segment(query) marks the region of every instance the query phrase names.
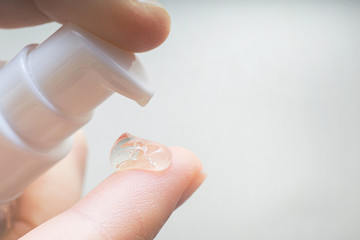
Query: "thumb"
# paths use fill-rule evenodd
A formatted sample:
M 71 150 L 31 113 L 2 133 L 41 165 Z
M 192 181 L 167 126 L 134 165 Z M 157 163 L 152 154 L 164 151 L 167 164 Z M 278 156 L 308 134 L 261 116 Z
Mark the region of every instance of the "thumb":
M 166 155 L 160 154 L 149 160 L 161 162 L 162 166 L 167 166 L 166 170 L 156 171 L 144 165 L 133 165 L 128 163 L 124 165 L 128 170 L 114 173 L 78 203 L 70 209 L 47 222 L 26 235 L 21 240 L 63 239 L 70 240 L 90 240 L 113 239 L 125 240 L 134 239 L 153 239 L 174 210 L 198 188 L 205 178 L 201 171 L 201 163 L 190 151 L 177 147 L 168 148 L 160 146 L 170 153 L 169 158 L 171 164 L 164 164 Z M 153 144 L 149 143 L 146 149 L 155 149 Z M 138 158 L 146 158 L 145 154 L 137 154 Z M 155 154 L 160 152 L 155 150 Z M 133 151 L 129 153 L 134 155 Z

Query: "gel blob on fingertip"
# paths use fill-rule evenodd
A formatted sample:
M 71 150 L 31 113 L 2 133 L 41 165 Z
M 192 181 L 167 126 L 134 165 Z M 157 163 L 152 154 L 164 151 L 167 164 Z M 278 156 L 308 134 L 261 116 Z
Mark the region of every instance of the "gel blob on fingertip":
M 170 149 L 164 145 L 140 138 L 132 135 L 128 133 L 124 133 L 115 143 L 112 149 L 110 156 L 110 161 L 112 166 L 118 171 L 124 171 L 133 169 L 151 171 L 161 171 L 166 169 L 170 166 L 171 162 L 172 155 Z

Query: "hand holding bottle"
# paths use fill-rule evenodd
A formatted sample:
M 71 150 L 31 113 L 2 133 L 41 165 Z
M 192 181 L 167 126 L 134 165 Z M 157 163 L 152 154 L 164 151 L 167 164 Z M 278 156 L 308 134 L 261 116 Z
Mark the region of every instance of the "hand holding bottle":
M 80 133 L 75 139 L 75 143 L 71 152 L 65 159 L 28 187 L 18 200 L 12 228 L 2 236 L 0 240 L 25 239 L 68 239 L 153 239 L 171 213 L 187 199 L 204 180 L 199 160 L 187 150 L 176 147 L 170 148 L 141 139 L 127 136 L 118 142 L 114 149 L 120 149 L 121 159 L 116 165 L 120 170 L 109 177 L 84 198 L 80 200 L 86 154 L 86 145 L 83 137 Z M 59 1 L 41 0 L 25 1 L 3 1 L 0 5 L 0 27 L 12 28 L 29 26 L 52 21 L 63 23 L 70 21 L 82 27 L 108 42 L 122 49 L 135 52 L 147 51 L 161 44 L 165 39 L 169 31 L 169 17 L 165 10 L 155 1 L 118 0 L 114 1 L 79 1 L 69 0 Z M 4 216 L 0 214 L 0 231 L 6 227 Z M 135 164 L 129 160 L 137 160 Z M 160 149 L 161 154 L 155 154 Z

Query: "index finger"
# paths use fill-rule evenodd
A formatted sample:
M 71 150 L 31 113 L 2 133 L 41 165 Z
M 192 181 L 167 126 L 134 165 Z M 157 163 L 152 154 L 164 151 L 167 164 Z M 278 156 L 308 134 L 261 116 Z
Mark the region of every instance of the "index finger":
M 170 167 L 159 172 L 155 172 L 147 170 L 130 170 L 117 172 L 109 177 L 75 205 L 73 207 L 38 227 L 20 239 L 23 240 L 41 240 L 46 239 L 58 240 L 62 239 L 71 240 L 77 240 L 84 239 L 89 240 L 112 239 L 124 240 L 135 239 L 153 239 L 174 210 L 190 196 L 202 182 L 205 178 L 202 172 L 202 166 L 198 158 L 192 153 L 185 149 L 177 147 L 171 147 L 172 154 Z
M 135 52 L 143 52 L 154 48 L 161 44 L 167 37 L 170 27 L 170 18 L 167 12 L 159 3 L 154 0 L 90 0 L 86 1 L 80 0 L 64 0 L 60 1 L 54 0 L 19 0 L 15 1 L 11 0 L 4 0 L 0 2 L 0 27 L 6 28 L 23 27 L 36 25 L 52 21 L 56 21 L 60 23 L 71 22 L 82 27 L 114 45 L 128 51 Z

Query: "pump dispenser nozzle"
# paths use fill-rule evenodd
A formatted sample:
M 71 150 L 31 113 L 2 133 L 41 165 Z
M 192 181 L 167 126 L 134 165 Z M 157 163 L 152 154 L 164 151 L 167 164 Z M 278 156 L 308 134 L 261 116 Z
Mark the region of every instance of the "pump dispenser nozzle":
M 32 77 L 43 93 L 56 107 L 69 114 L 74 115 L 80 115 L 91 111 L 114 91 L 134 100 L 141 103 L 145 103 L 153 96 L 153 91 L 150 86 L 146 81 L 142 66 L 133 53 L 127 52 L 113 46 L 89 33 L 77 26 L 70 24 L 64 26 L 51 37 L 28 54 L 28 66 Z
M 114 92 L 119 93 L 137 102 L 143 106 L 149 101 L 153 94 L 153 90 L 147 81 L 141 64 L 133 53 L 126 52 L 108 43 L 79 27 L 73 24 L 67 23 L 41 45 L 31 45 L 25 48 L 10 62 L 0 69 L 0 153 L 0 203 L 8 201 L 15 197 L 33 180 L 67 154 L 71 145 L 67 141 L 70 136 L 90 120 L 93 110 Z

